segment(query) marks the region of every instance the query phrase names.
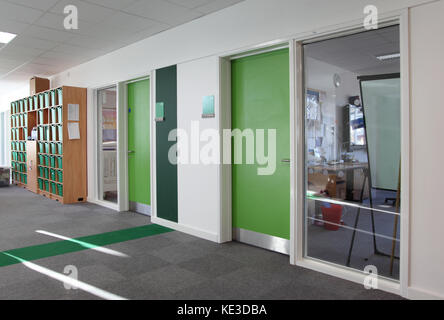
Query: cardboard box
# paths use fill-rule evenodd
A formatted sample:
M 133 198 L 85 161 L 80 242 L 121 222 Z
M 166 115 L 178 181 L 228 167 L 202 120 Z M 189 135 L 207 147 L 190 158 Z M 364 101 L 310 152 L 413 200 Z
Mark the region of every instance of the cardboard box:
M 48 79 L 36 77 L 32 77 L 30 81 L 30 94 L 31 96 L 36 94 L 50 89 L 50 80 Z

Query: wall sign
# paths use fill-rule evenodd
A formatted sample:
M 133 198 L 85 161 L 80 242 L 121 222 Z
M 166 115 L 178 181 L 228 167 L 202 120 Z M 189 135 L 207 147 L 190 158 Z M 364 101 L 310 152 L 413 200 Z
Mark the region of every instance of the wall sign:
M 163 102 L 160 102 L 156 103 L 155 117 L 155 121 L 158 122 L 164 122 L 165 120 L 165 115 L 164 104 Z
M 212 96 L 204 96 L 203 99 L 203 105 L 202 118 L 215 118 L 215 99 L 214 95 L 210 95 Z

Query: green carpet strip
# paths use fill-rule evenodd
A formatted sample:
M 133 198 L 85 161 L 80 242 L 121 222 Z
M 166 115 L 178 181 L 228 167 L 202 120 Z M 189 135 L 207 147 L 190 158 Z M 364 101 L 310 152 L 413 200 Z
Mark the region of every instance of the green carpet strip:
M 87 246 L 68 240 L 64 240 L 50 243 L 5 251 L 0 253 L 0 267 L 8 266 L 20 263 L 24 261 L 32 261 L 55 256 L 71 253 L 128 241 L 166 233 L 173 231 L 171 229 L 154 224 L 149 225 L 94 235 L 72 239 L 89 244 Z M 20 259 L 13 258 L 15 257 Z

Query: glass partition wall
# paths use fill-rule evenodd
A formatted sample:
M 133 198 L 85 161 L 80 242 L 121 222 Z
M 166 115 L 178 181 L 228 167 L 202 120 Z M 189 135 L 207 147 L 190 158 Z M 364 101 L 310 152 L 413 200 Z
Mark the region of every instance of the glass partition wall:
M 400 112 L 400 65 L 399 30 L 398 25 L 386 28 L 305 44 L 304 49 L 306 100 L 304 133 L 305 139 L 305 256 L 314 259 L 363 271 L 377 272 L 379 276 L 399 280 L 400 200 L 400 163 L 401 159 Z
M 108 201 L 114 203 L 118 203 L 118 193 L 117 176 L 118 172 L 117 149 L 117 91 L 116 86 L 97 90 L 98 122 L 98 194 L 99 200 Z

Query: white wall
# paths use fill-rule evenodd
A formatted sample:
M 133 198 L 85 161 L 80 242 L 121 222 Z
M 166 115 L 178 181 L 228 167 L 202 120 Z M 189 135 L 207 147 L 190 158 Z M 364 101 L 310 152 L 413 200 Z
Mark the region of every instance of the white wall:
M 410 176 L 411 186 L 410 253 L 410 280 L 412 291 L 417 294 L 424 293 L 439 296 L 444 299 L 444 251 L 441 246 L 444 241 L 443 231 L 444 221 L 444 209 L 442 185 L 444 179 L 443 168 L 444 150 L 442 142 L 444 111 L 443 95 L 444 55 L 444 42 L 442 37 L 444 33 L 444 0 L 430 5 L 415 8 L 411 10 L 411 147 L 411 169 Z
M 363 21 L 363 7 L 370 3 L 366 0 L 248 0 L 237 5 L 142 41 L 62 73 L 53 78 L 53 86 L 64 85 L 76 85 L 92 88 L 133 78 L 157 68 L 217 55 L 254 45 L 295 35 L 312 34 L 312 31 L 334 30 L 350 21 Z M 444 221 L 442 210 L 440 173 L 442 169 L 443 150 L 439 146 L 444 109 L 439 99 L 442 83 L 444 48 L 442 38 L 443 31 L 442 19 L 444 15 L 443 1 L 433 4 L 414 8 L 411 13 L 412 88 L 411 219 L 410 259 L 411 267 L 409 276 L 412 292 L 423 292 L 444 298 L 444 251 L 440 249 L 443 238 L 442 228 Z M 196 61 L 194 66 L 208 66 L 208 70 L 199 75 L 213 84 L 208 87 L 191 72 L 192 63 L 181 65 L 179 89 L 184 100 L 179 102 L 181 118 L 187 107 L 195 115 L 201 104 L 200 98 L 208 92 L 219 94 L 213 81 L 217 73 L 217 59 L 208 60 Z M 214 227 L 220 211 L 206 203 L 203 210 L 199 209 L 201 203 L 194 193 L 190 198 L 180 197 L 181 223 L 191 224 L 211 234 L 219 231 Z M 216 188 L 205 190 L 205 196 L 215 200 L 220 190 L 208 180 L 208 173 L 214 178 L 214 172 L 210 167 L 198 172 L 192 168 L 180 168 L 180 190 L 184 188 L 202 190 L 210 185 Z M 400 9 L 431 1 L 423 0 L 373 0 L 372 4 L 377 6 L 381 15 Z M 187 84 L 181 83 L 186 75 L 191 75 L 198 91 L 184 95 Z M 95 125 L 89 111 L 88 125 L 89 147 L 93 142 Z M 181 125 L 186 126 L 193 116 L 181 119 Z M 89 94 L 89 107 L 94 106 L 90 89 Z M 93 157 L 89 148 L 89 158 Z
M 178 128 L 186 131 L 189 136 L 189 154 L 188 161 L 192 161 L 193 153 L 199 158 L 199 150 L 191 149 L 191 126 L 194 121 L 200 128 L 200 132 L 207 129 L 214 129 L 219 130 L 219 118 L 220 114 L 219 99 L 218 57 L 211 57 L 177 65 L 178 91 Z M 219 165 L 213 164 L 206 165 L 205 164 L 178 164 L 178 210 L 179 224 L 189 228 L 196 229 L 206 234 L 206 238 L 215 241 L 219 241 L 219 223 L 220 201 L 219 188 L 220 184 Z M 204 96 L 215 95 L 215 102 L 216 118 L 202 119 L 202 100 Z M 206 142 L 201 142 L 199 146 L 204 146 Z M 179 152 L 180 156 L 184 155 Z

